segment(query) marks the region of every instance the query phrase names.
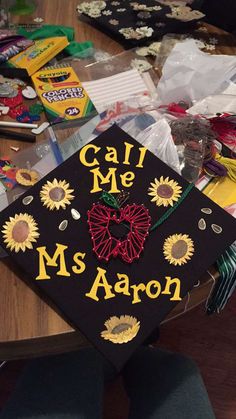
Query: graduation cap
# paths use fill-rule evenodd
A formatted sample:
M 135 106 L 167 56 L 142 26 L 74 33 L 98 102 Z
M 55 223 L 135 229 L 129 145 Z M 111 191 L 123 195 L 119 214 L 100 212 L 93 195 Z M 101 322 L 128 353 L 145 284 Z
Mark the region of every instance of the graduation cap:
M 130 136 L 114 125 L 79 151 L 41 180 L 0 214 L 0 244 L 30 277 L 30 281 L 46 294 L 73 325 L 80 330 L 95 347 L 100 351 L 119 369 L 131 355 L 173 308 L 193 287 L 204 272 L 235 239 L 235 219 L 215 204 Z

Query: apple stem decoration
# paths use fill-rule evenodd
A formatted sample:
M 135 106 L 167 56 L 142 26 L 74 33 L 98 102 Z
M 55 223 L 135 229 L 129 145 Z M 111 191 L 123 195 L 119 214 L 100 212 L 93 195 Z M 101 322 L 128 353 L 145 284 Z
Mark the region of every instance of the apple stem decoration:
M 101 198 L 104 202 L 104 203 L 113 208 L 118 209 L 120 208 L 129 197 L 129 193 L 125 193 L 123 190 L 118 196 L 117 199 L 111 194 L 109 192 L 105 191 L 103 191 Z M 124 199 L 122 200 L 122 195 Z

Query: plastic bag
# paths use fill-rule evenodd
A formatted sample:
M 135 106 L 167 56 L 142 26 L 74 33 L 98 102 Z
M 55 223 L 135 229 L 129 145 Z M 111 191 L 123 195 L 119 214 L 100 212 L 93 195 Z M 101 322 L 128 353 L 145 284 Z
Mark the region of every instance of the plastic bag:
M 162 104 L 167 104 L 173 102 L 177 103 L 183 100 L 191 105 L 196 101 L 200 100 L 209 95 L 218 94 L 225 90 L 230 80 L 236 72 L 236 57 L 224 55 L 209 55 L 199 50 L 194 40 L 187 40 L 175 45 L 165 63 L 163 68 L 162 75 L 157 88 L 158 98 Z
M 190 114 L 195 115 L 199 114 L 206 115 L 214 115 L 217 113 L 222 113 L 229 112 L 236 113 L 236 95 L 224 94 L 220 94 L 222 95 L 216 95 L 208 96 L 201 100 L 197 102 L 194 106 L 187 110 L 187 113 Z
M 185 34 L 168 34 L 163 36 L 161 43 L 160 48 L 155 60 L 154 67 L 156 69 L 161 70 L 166 60 L 170 54 L 172 50 L 177 43 L 182 42 L 186 39 L 187 35 Z
M 128 133 L 149 150 L 157 157 L 164 162 L 174 170 L 180 174 L 180 164 L 176 147 L 172 138 L 171 131 L 170 127 L 167 121 L 163 118 L 156 122 L 151 124 L 144 130 L 138 130 L 136 123 L 136 129 L 134 128 L 137 117 L 131 122 L 134 124 L 128 123 L 121 128 Z

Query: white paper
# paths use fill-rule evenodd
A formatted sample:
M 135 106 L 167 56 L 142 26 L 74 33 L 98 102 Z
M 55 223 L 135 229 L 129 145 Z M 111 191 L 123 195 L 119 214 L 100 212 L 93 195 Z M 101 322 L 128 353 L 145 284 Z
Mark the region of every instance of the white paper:
M 98 112 L 100 113 L 107 109 L 107 106 L 114 103 L 118 101 L 124 101 L 136 94 L 143 93 L 148 91 L 147 87 L 138 71 L 136 69 L 132 69 L 109 77 L 107 77 L 92 81 L 82 82 L 83 86 L 87 92 L 90 98 L 94 104 Z
M 194 40 L 187 40 L 176 44 L 166 61 L 163 68 L 162 75 L 157 88 L 158 98 L 162 104 L 166 104 L 183 100 L 189 103 L 194 103 L 210 95 L 222 93 L 227 87 L 231 79 L 236 73 L 236 56 L 214 55 L 207 54 L 199 50 Z

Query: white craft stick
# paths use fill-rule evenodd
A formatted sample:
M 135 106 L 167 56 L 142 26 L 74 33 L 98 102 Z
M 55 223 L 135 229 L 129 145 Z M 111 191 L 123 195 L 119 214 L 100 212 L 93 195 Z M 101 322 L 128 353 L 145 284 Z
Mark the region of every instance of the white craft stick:
M 49 127 L 50 123 L 49 125 L 49 122 L 43 122 L 37 129 L 33 129 L 31 132 L 36 135 L 41 134 L 45 129 Z
M 16 127 L 14 128 L 27 128 L 31 129 L 34 128 L 38 128 L 38 125 L 36 124 L 24 123 L 16 122 L 0 121 L 0 126 L 12 127 L 12 128 Z

